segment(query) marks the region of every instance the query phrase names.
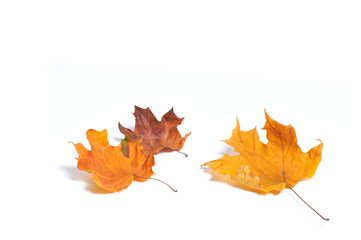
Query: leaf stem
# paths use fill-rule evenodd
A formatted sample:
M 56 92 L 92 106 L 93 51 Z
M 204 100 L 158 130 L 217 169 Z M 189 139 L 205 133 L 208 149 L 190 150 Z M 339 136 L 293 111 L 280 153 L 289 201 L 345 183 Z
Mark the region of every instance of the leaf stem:
M 145 179 L 149 179 L 156 180 L 168 186 L 172 191 L 177 192 L 177 190 L 173 188 L 167 183 L 159 179 L 155 178 L 154 178 L 148 177 L 150 178 L 135 175 L 133 176 L 136 177 Z
M 329 218 L 325 218 L 313 208 L 305 201 L 301 198 L 293 188 L 288 185 L 286 186 L 293 191 L 296 196 L 297 196 L 311 209 L 323 219 L 323 220 L 328 221 L 329 221 Z
M 186 153 L 178 151 L 178 153 L 186 155 L 185 156 L 185 157 L 189 157 L 188 156 Z

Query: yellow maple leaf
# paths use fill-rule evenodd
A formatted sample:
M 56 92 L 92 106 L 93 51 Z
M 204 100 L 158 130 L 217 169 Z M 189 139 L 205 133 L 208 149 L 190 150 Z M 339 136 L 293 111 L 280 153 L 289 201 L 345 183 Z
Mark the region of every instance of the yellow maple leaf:
M 220 159 L 208 162 L 202 165 L 210 167 L 217 173 L 231 176 L 232 179 L 252 189 L 259 190 L 265 192 L 280 191 L 286 187 L 292 187 L 299 181 L 313 176 L 321 160 L 321 155 L 323 144 L 321 143 L 304 154 L 298 145 L 295 130 L 291 125 L 285 126 L 272 119 L 265 110 L 266 120 L 264 128 L 267 132 L 268 143 L 265 144 L 259 140 L 259 136 L 256 129 L 245 131 L 240 130 L 238 119 L 236 128 L 233 131 L 231 138 L 225 141 L 228 145 L 232 146 L 239 155 L 233 156 L 226 154 Z

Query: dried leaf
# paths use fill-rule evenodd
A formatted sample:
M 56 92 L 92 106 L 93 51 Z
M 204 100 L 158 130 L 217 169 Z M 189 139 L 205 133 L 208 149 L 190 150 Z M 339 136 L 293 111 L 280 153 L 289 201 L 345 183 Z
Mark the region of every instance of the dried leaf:
M 286 187 L 292 187 L 301 180 L 311 178 L 315 173 L 321 159 L 321 155 L 323 144 L 321 143 L 304 154 L 297 143 L 297 137 L 294 129 L 291 125 L 285 126 L 273 120 L 265 111 L 266 121 L 264 128 L 267 132 L 268 143 L 266 144 L 260 141 L 256 128 L 249 131 L 241 131 L 238 119 L 236 128 L 233 131 L 231 138 L 225 141 L 228 145 L 232 146 L 239 155 L 233 156 L 226 154 L 220 159 L 208 162 L 202 165 L 210 167 L 217 173 L 231 176 L 231 178 L 251 189 L 258 190 L 265 192 L 280 191 Z
M 160 152 L 180 151 L 190 133 L 182 137 L 177 128 L 177 126 L 181 124 L 184 118 L 179 118 L 173 113 L 173 108 L 165 114 L 163 116 L 160 122 L 159 122 L 149 108 L 143 109 L 135 106 L 135 110 L 134 115 L 136 119 L 134 131 L 124 127 L 119 123 L 119 129 L 126 137 L 134 140 L 138 140 L 142 139 L 142 143 L 144 147 L 144 151 L 148 153 L 153 151 L 155 155 Z
M 152 153 L 146 155 L 143 151 L 143 147 L 140 140 L 125 139 L 117 146 L 111 146 L 107 140 L 107 130 L 99 131 L 91 129 L 87 131 L 87 138 L 91 147 L 90 151 L 85 148 L 81 143 L 74 144 L 75 147 L 79 155 L 77 167 L 81 170 L 91 173 L 94 180 L 100 187 L 110 191 L 119 191 L 129 186 L 133 180 L 140 181 L 144 181 L 153 175 L 152 168 L 154 164 L 154 158 Z

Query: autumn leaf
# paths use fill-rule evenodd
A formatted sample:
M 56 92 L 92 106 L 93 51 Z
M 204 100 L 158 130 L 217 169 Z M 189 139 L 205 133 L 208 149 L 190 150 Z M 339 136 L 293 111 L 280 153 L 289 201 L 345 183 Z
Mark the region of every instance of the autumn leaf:
M 77 167 L 79 169 L 90 173 L 98 186 L 110 191 L 119 191 L 129 186 L 133 180 L 140 181 L 144 181 L 152 176 L 153 174 L 152 168 L 154 164 L 153 152 L 146 155 L 143 151 L 143 147 L 140 140 L 125 139 L 117 146 L 111 146 L 107 140 L 107 130 L 99 131 L 91 129 L 87 131 L 87 138 L 91 146 L 91 150 L 86 149 L 83 144 L 79 143 L 75 144 L 74 145 L 79 155 Z
M 310 150 L 305 154 L 298 145 L 295 130 L 291 125 L 285 126 L 272 119 L 265 110 L 266 122 L 263 129 L 267 130 L 267 136 L 268 142 L 265 144 L 259 140 L 259 136 L 256 129 L 245 131 L 240 130 L 240 126 L 238 121 L 235 129 L 233 130 L 231 138 L 225 141 L 228 145 L 232 146 L 239 155 L 231 156 L 226 154 L 220 159 L 208 162 L 200 166 L 207 166 L 213 169 L 218 174 L 228 175 L 234 180 L 251 189 L 258 191 L 262 191 L 266 193 L 274 191 L 280 191 L 287 187 L 291 189 L 297 183 L 302 180 L 310 178 L 314 175 L 321 160 L 321 154 L 323 145 L 322 142 Z
M 135 110 L 134 115 L 136 119 L 134 131 L 124 127 L 119 123 L 118 124 L 119 129 L 126 137 L 134 140 L 138 140 L 142 139 L 142 143 L 144 147 L 144 151 L 147 153 L 152 152 L 155 154 L 162 152 L 180 151 L 190 133 L 182 137 L 177 128 L 177 126 L 182 123 L 184 118 L 179 118 L 173 113 L 173 108 L 165 114 L 159 122 L 149 108 L 143 109 L 135 106 Z

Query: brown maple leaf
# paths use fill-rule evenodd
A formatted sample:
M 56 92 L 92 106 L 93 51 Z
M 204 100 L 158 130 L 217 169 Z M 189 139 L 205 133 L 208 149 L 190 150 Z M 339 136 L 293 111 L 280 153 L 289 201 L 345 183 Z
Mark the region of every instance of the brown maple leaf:
M 208 162 L 200 166 L 207 166 L 211 168 L 217 173 L 230 176 L 234 180 L 251 189 L 265 192 L 280 191 L 287 187 L 294 191 L 292 187 L 301 180 L 310 178 L 314 175 L 321 160 L 321 155 L 323 144 L 321 143 L 304 154 L 298 145 L 295 130 L 291 125 L 285 126 L 272 119 L 265 111 L 266 121 L 264 128 L 267 132 L 268 144 L 261 143 L 256 129 L 245 131 L 241 131 L 238 119 L 236 128 L 233 130 L 231 138 L 225 141 L 228 145 L 232 146 L 239 155 L 233 156 L 226 154 L 220 159 Z M 325 220 L 320 214 L 316 212 Z
M 107 140 L 107 130 L 99 131 L 91 129 L 87 131 L 87 138 L 91 147 L 90 151 L 85 148 L 83 144 L 79 143 L 75 144 L 74 145 L 79 155 L 77 167 L 81 170 L 89 172 L 98 186 L 110 191 L 119 191 L 129 186 L 133 180 L 140 181 L 144 181 L 154 174 L 153 173 L 152 168 L 154 164 L 153 152 L 146 155 L 143 151 L 143 147 L 140 140 L 136 141 L 131 139 L 122 140 L 119 146 L 111 146 Z
M 173 108 L 165 114 L 159 122 L 149 108 L 143 109 L 135 106 L 135 110 L 134 115 L 136 119 L 134 131 L 124 127 L 119 123 L 118 124 L 119 129 L 125 136 L 134 140 L 142 139 L 142 143 L 144 147 L 144 151 L 147 153 L 152 152 L 155 154 L 162 152 L 180 151 L 190 133 L 188 133 L 183 138 L 176 127 L 182 123 L 184 118 L 179 118 L 173 113 Z

